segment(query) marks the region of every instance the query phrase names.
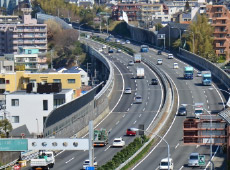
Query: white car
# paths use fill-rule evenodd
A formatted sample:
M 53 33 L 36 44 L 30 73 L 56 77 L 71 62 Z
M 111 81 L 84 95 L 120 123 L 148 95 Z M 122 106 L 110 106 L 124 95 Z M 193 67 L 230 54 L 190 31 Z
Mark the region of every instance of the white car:
M 126 40 L 126 44 L 130 44 L 130 41 L 128 40 Z
M 167 169 L 173 170 L 173 163 L 172 158 L 169 158 L 169 161 L 168 158 L 164 158 L 163 160 L 162 158 L 159 168 L 161 170 L 169 170 Z M 168 166 L 169 164 L 169 168 Z
M 158 65 L 162 65 L 163 64 L 163 60 L 162 59 L 158 59 L 157 62 Z
M 125 146 L 125 141 L 121 138 L 115 138 L 112 145 L 114 147 L 121 147 Z
M 129 61 L 128 65 L 131 66 L 133 66 L 135 64 L 134 61 L 130 60 L 132 61 Z
M 202 77 L 202 72 L 200 71 L 197 72 L 197 77 Z
M 108 47 L 105 45 L 103 45 L 102 48 L 105 49 Z
M 142 103 L 142 97 L 140 95 L 136 95 L 134 103 L 139 104 L 137 103 Z
M 173 54 L 168 54 L 168 59 L 173 59 L 174 58 Z
M 90 161 L 88 159 L 84 161 L 83 165 L 83 169 L 85 169 L 90 166 Z M 94 167 L 98 167 L 96 166 L 98 165 L 96 161 L 94 161 Z
M 123 92 L 126 94 L 131 94 L 131 87 L 126 87 L 125 91 Z
M 173 69 L 178 69 L 179 67 L 178 63 L 173 63 Z
M 104 50 L 101 48 L 99 48 L 98 51 L 101 52 Z

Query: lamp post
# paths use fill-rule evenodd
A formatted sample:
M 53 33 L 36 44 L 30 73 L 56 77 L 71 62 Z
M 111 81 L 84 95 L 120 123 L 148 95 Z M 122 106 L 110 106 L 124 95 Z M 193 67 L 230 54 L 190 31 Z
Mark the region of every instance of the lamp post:
M 169 26 L 169 51 L 170 49 L 170 24 Z
M 79 28 L 79 39 L 78 39 L 80 42 L 80 27 L 85 24 L 86 24 L 88 23 L 84 23 L 80 25 Z
M 147 132 L 153 135 L 160 137 L 167 145 L 168 153 L 168 158 L 167 156 L 168 160 L 168 170 L 170 169 L 170 163 L 169 158 L 170 160 L 170 147 L 167 141 L 161 136 L 157 134 L 144 130 L 136 128 L 129 128 L 133 131 L 142 131 Z
M 210 136 L 210 156 L 211 170 L 212 170 L 214 166 L 212 160 L 211 162 L 212 156 L 212 139 L 213 141 L 212 136 L 212 117 L 211 112 L 207 110 L 207 109 L 203 107 L 204 110 L 209 114 L 210 118 L 210 133 L 211 131 Z M 186 106 L 190 104 L 182 104 Z M 190 105 L 194 107 L 196 105 Z

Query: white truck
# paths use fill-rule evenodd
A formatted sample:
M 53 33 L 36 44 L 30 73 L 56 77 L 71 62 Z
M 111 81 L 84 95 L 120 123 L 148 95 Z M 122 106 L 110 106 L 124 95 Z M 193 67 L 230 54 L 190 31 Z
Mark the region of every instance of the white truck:
M 137 68 L 137 74 L 136 78 L 144 78 L 144 68 Z
M 199 119 L 201 114 L 203 114 L 203 103 L 195 103 L 194 108 L 195 106 L 195 112 L 194 110 L 195 118 L 198 118 Z
M 46 169 L 53 168 L 53 167 L 55 163 L 54 153 L 51 151 L 41 151 L 38 156 L 39 157 L 35 159 L 31 159 L 30 165 L 32 169 L 40 168 L 42 169 Z
M 141 54 L 140 53 L 136 53 L 135 55 L 134 53 L 134 62 L 136 63 L 140 63 L 141 61 Z

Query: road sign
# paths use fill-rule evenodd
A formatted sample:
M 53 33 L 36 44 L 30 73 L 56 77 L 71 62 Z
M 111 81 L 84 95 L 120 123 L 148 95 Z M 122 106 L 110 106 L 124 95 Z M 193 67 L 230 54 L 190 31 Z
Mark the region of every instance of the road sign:
M 28 150 L 28 143 L 27 139 L 0 139 L 0 151 L 24 151 Z
M 165 34 L 158 34 L 157 37 L 159 39 L 165 39 Z

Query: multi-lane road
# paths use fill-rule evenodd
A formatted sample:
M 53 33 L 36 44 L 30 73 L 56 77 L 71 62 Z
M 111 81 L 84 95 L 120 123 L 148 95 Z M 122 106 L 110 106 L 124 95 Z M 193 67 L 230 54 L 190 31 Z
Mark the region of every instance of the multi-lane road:
M 146 129 L 153 122 L 161 107 L 163 98 L 162 89 L 162 85 L 151 85 L 151 79 L 156 78 L 156 74 L 148 67 L 143 63 L 137 63 L 133 66 L 128 66 L 128 62 L 133 59 L 129 55 L 122 53 L 116 53 L 108 54 L 107 49 L 102 52 L 113 64 L 115 72 L 115 82 L 114 91 L 110 103 L 110 113 L 103 121 L 98 124 L 96 128 L 105 128 L 110 131 L 109 138 L 109 143 L 107 146 L 99 148 L 95 148 L 95 159 L 98 163 L 99 166 L 110 160 L 117 151 L 122 150 L 119 148 L 112 148 L 111 146 L 112 142 L 115 137 L 122 137 L 128 145 L 134 138 L 125 136 L 126 129 L 132 127 L 138 127 L 139 124 L 144 124 Z M 157 50 L 152 49 L 147 53 L 143 53 L 143 57 L 157 64 L 157 59 L 159 58 L 163 59 L 163 65 L 159 65 L 157 66 L 167 74 L 175 84 L 179 95 L 180 104 L 185 104 L 192 105 L 195 103 L 200 102 L 204 103 L 204 107 L 209 111 L 216 110 L 221 110 L 223 106 L 219 104 L 224 102 L 220 94 L 215 91 L 210 91 L 207 86 L 201 86 L 201 77 L 194 77 L 194 80 L 183 80 L 183 67 L 188 65 L 176 59 L 167 59 L 167 54 L 157 55 Z M 171 155 L 174 163 L 174 169 L 187 169 L 186 165 L 188 160 L 188 157 L 191 152 L 198 152 L 206 155 L 206 162 L 209 158 L 209 147 L 201 146 L 187 146 L 183 144 L 183 122 L 186 117 L 180 116 L 175 116 L 173 123 L 168 130 L 165 139 L 169 142 Z M 64 169 L 81 169 L 84 160 L 88 158 L 88 151 L 65 151 L 59 153 L 56 157 L 55 169 L 63 170 Z M 157 169 L 161 159 L 167 157 L 167 146 L 162 142 L 156 147 L 137 165 L 132 169 Z M 135 79 L 137 67 L 143 67 L 145 70 L 145 79 Z M 136 94 L 142 95 L 143 101 L 141 104 L 134 104 L 134 98 Z M 138 52 L 140 49 L 140 45 L 130 44 L 125 45 Z M 103 47 L 99 43 L 86 40 L 86 41 L 97 49 Z M 132 87 L 132 94 L 123 94 L 125 87 Z M 188 106 L 188 116 L 192 116 L 193 112 L 192 106 Z M 179 69 L 173 69 L 173 63 L 175 62 L 179 63 Z M 215 152 L 215 147 L 212 148 Z

